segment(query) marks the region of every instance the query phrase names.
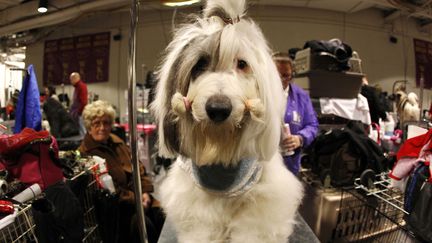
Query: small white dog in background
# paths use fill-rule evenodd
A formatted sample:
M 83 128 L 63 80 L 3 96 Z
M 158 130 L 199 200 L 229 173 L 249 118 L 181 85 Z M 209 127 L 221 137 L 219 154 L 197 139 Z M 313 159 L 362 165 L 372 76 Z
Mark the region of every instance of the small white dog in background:
M 408 121 L 419 121 L 420 117 L 420 110 L 418 102 L 419 101 L 418 97 L 415 93 L 411 92 L 407 95 L 407 93 L 403 90 L 398 90 L 396 93 L 396 105 L 400 123 L 402 124 Z
M 286 243 L 295 223 L 295 215 L 303 194 L 302 186 L 295 176 L 285 168 L 278 150 L 285 107 L 285 98 L 278 73 L 272 60 L 265 38 L 255 23 L 244 16 L 245 6 L 244 0 L 209 0 L 201 17 L 177 30 L 173 40 L 168 46 L 166 56 L 159 71 L 159 82 L 155 100 L 151 106 L 158 123 L 159 143 L 159 153 L 165 157 L 177 157 L 161 187 L 161 202 L 168 218 L 175 226 L 179 242 L 187 243 L 231 242 L 236 243 Z

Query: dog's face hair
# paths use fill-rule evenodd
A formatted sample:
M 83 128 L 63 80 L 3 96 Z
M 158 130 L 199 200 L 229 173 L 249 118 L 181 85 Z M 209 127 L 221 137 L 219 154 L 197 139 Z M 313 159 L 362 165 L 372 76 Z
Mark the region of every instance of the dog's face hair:
M 275 153 L 278 147 L 281 124 L 284 112 L 285 101 L 279 76 L 270 55 L 270 51 L 260 30 L 252 21 L 243 17 L 244 1 L 229 1 L 230 7 L 221 8 L 223 0 L 208 1 L 203 18 L 199 18 L 196 22 L 181 27 L 176 33 L 173 40 L 168 47 L 165 59 L 159 70 L 159 81 L 156 97 L 152 107 L 159 126 L 159 151 L 162 156 L 171 157 L 179 154 L 191 158 L 199 165 L 221 163 L 225 165 L 234 164 L 241 158 L 249 157 L 267 160 Z M 175 112 L 172 105 L 173 97 L 177 92 L 191 101 L 191 108 L 185 113 Z M 250 103 L 262 108 L 262 112 L 256 107 L 249 108 Z

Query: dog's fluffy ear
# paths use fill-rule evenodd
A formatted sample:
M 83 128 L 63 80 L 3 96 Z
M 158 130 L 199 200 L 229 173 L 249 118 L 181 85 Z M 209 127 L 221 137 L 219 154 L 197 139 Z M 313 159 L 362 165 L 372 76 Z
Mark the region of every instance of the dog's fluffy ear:
M 263 71 L 262 75 L 267 76 L 267 79 L 262 79 L 265 81 L 260 83 L 260 90 L 266 112 L 266 116 L 264 118 L 265 127 L 262 133 L 257 139 L 260 157 L 264 160 L 270 160 L 272 156 L 276 153 L 279 145 L 279 139 L 281 135 L 281 128 L 283 123 L 283 119 L 285 111 L 286 101 L 279 75 L 273 62 L 269 54 L 268 53 L 264 59 L 265 65 L 262 66 Z
M 179 66 L 182 56 L 181 54 L 186 46 L 189 40 L 178 38 L 174 38 L 174 39 L 167 48 L 165 57 L 162 64 L 157 72 L 158 80 L 155 99 L 150 106 L 157 123 L 158 129 L 158 137 L 159 155 L 168 158 L 175 158 L 179 151 L 179 137 L 176 119 L 176 115 L 172 112 L 171 100 L 178 87 Z
M 152 110 L 157 123 L 158 129 L 158 143 L 159 155 L 166 158 L 175 158 L 179 150 L 178 130 L 176 120 L 176 116 L 171 110 L 171 105 L 166 102 L 172 96 L 168 90 L 166 90 L 166 82 L 159 82 L 157 89 L 157 94 L 155 99 L 151 105 L 151 110 Z

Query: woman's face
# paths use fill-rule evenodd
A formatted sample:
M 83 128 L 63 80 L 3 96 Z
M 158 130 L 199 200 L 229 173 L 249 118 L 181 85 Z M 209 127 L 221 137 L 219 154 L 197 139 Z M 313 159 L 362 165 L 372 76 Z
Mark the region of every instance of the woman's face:
M 98 142 L 106 142 L 108 139 L 111 132 L 112 124 L 113 123 L 110 116 L 106 115 L 103 116 L 94 118 L 91 123 L 89 133 L 94 140 Z
M 291 64 L 287 61 L 277 61 L 276 64 L 278 72 L 279 72 L 284 90 L 288 85 L 289 83 L 292 79 L 292 68 Z

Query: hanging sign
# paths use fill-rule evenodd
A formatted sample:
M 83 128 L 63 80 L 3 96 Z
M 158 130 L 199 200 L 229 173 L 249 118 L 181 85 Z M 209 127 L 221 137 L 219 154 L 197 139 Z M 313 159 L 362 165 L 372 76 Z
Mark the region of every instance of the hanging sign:
M 70 84 L 69 77 L 72 72 L 76 72 L 80 73 L 82 79 L 87 83 L 108 82 L 109 66 L 110 37 L 110 32 L 105 32 L 103 33 L 92 34 L 54 40 L 49 40 L 45 41 L 44 56 L 43 79 L 43 83 L 51 85 Z
M 414 53 L 415 57 L 416 77 L 416 83 L 417 87 L 420 87 L 420 80 L 423 75 L 424 82 L 424 88 L 428 89 L 432 89 L 432 43 L 424 40 L 414 39 Z

